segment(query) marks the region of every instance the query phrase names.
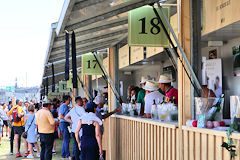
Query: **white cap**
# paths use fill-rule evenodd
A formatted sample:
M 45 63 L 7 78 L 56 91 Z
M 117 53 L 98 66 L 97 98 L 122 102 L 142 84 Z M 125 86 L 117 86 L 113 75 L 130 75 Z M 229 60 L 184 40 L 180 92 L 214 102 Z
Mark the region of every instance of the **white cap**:
M 151 79 L 149 75 L 147 76 L 142 76 L 141 79 L 140 84 L 142 84 Z
M 158 90 L 158 86 L 156 82 L 152 80 L 148 80 L 147 82 L 146 80 L 146 84 L 143 88 L 146 90 L 151 91 L 157 91 Z
M 93 102 L 98 105 L 98 104 L 103 103 L 105 103 L 105 98 L 103 96 L 99 95 L 97 96 L 96 96 Z
M 172 79 L 167 75 L 160 75 L 159 82 L 157 83 L 171 83 L 172 81 Z

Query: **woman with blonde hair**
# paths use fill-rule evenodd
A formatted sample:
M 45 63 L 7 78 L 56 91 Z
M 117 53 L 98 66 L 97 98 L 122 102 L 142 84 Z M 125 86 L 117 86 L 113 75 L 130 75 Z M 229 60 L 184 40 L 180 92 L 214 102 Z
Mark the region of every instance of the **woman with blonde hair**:
M 37 137 L 37 129 L 35 113 L 34 111 L 35 109 L 34 105 L 30 105 L 29 107 L 28 105 L 28 112 L 30 112 L 26 115 L 25 116 L 24 120 L 25 126 L 25 132 L 27 132 L 27 137 L 26 141 L 28 142 L 28 147 L 30 150 L 30 154 L 26 157 L 32 159 L 34 158 L 33 151 L 33 145 L 31 144 L 35 144 L 34 145 L 37 150 L 37 155 L 35 156 L 40 157 L 39 144 L 38 146 Z

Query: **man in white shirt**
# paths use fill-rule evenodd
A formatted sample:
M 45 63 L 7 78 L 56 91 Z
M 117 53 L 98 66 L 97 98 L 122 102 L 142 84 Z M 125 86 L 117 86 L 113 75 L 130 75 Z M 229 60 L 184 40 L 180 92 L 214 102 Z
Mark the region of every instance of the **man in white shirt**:
M 158 99 L 163 99 L 163 95 L 158 91 L 158 84 L 154 81 L 150 80 L 149 79 L 144 87 L 145 91 L 146 89 L 145 103 L 145 107 L 144 111 L 146 119 L 147 118 L 151 118 L 151 113 L 152 105 L 154 104 L 154 100 L 156 104 Z
M 78 144 L 75 137 L 75 132 L 79 121 L 81 116 L 85 113 L 85 111 L 83 107 L 83 102 L 81 97 L 77 97 L 75 100 L 76 104 L 76 106 L 70 110 L 68 114 L 66 115 L 64 119 L 70 123 L 72 127 L 71 132 L 72 132 L 72 136 L 74 141 L 73 148 L 73 156 L 75 159 L 76 160 L 80 160 L 80 152 L 78 146 Z

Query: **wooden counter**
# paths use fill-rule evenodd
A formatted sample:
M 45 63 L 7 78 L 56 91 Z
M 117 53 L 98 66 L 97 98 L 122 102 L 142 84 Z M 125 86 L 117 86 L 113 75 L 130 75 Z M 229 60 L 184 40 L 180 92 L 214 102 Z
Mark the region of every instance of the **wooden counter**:
M 183 144 L 182 148 L 183 154 L 183 159 L 186 160 L 230 160 L 230 154 L 226 149 L 221 147 L 222 143 L 223 142 L 227 142 L 227 140 L 226 131 L 221 131 L 210 129 L 195 128 L 193 127 L 182 126 L 183 134 Z M 231 137 L 232 139 L 233 137 L 234 145 L 236 145 L 237 156 L 234 160 L 240 160 L 240 133 L 233 133 Z
M 129 160 L 127 159 L 136 160 L 147 160 L 154 159 L 152 160 L 165 159 L 173 160 L 177 159 L 178 133 L 177 123 L 169 123 L 159 122 L 155 120 L 141 118 L 121 115 L 115 115 L 114 118 L 116 118 L 116 127 L 117 125 L 116 139 L 117 147 L 116 156 L 120 160 Z
M 224 141 L 227 142 L 227 137 L 225 131 L 221 131 L 210 129 L 205 129 L 192 127 L 182 126 L 182 128 L 179 128 L 177 123 L 171 122 L 160 122 L 156 120 L 142 118 L 130 116 L 120 115 L 113 115 L 108 119 L 104 121 L 105 129 L 103 144 L 104 149 L 107 151 L 107 159 L 111 159 L 109 158 L 113 151 L 117 160 L 189 160 L 230 160 L 230 153 L 226 149 L 221 147 L 221 146 Z M 240 160 L 240 133 L 233 133 L 231 137 L 236 145 L 237 155 L 236 160 Z M 108 125 L 110 120 L 115 123 L 110 127 Z M 179 134 L 182 130 L 182 136 Z M 180 142 L 182 139 L 182 145 Z M 108 145 L 111 143 L 111 147 Z

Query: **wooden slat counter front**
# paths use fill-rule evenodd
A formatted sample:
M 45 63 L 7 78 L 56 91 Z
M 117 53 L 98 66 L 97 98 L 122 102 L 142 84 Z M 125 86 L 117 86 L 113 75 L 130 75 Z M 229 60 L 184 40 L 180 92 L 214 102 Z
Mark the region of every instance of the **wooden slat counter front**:
M 183 134 L 183 159 L 186 160 L 230 160 L 230 153 L 225 149 L 221 147 L 223 141 L 227 143 L 227 139 L 226 132 L 224 131 L 219 131 L 211 129 L 206 129 L 196 128 L 192 127 L 182 126 Z M 240 133 L 233 133 L 231 137 L 234 141 L 234 145 L 236 145 L 237 157 L 235 157 L 235 160 L 240 160 Z
M 160 159 L 173 160 L 177 159 L 178 155 L 177 149 L 178 143 L 178 132 L 177 123 L 167 123 L 156 121 L 150 119 L 146 119 L 135 117 L 121 115 L 117 115 L 113 117 L 117 118 L 116 119 L 117 133 L 116 137 L 117 143 L 116 142 L 117 148 L 116 157 L 120 160 L 158 160 Z

